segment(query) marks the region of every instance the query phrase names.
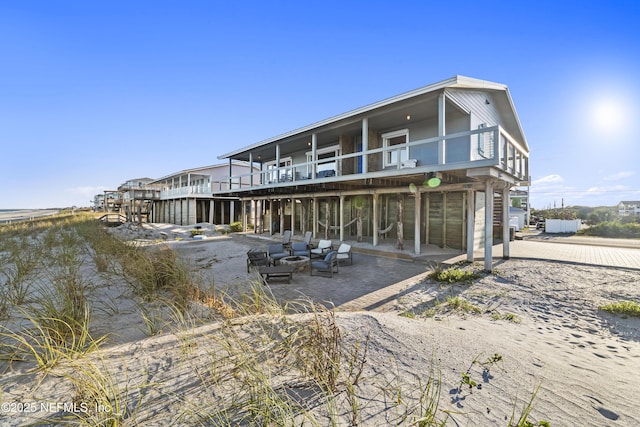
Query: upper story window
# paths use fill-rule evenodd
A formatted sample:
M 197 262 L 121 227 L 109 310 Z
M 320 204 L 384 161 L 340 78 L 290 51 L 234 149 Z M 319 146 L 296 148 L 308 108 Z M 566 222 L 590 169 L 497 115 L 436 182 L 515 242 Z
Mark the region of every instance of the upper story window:
M 339 165 L 335 158 L 340 155 L 340 145 L 333 145 L 331 146 L 322 148 L 317 150 L 317 157 L 318 161 L 317 166 L 317 173 L 324 176 L 330 176 L 339 175 Z M 306 152 L 307 162 L 312 162 L 312 152 Z M 312 170 L 312 166 L 310 163 L 307 168 L 308 174 L 311 175 Z
M 293 171 L 290 167 L 292 164 L 292 157 L 280 158 L 280 164 L 279 179 L 278 176 L 278 172 L 275 160 L 270 162 L 265 162 L 264 165 L 266 171 L 265 176 L 265 183 L 284 182 L 293 180 Z
M 404 129 L 382 134 L 383 147 L 388 147 L 406 145 L 409 140 L 409 133 L 408 129 Z M 410 159 L 409 158 L 409 150 L 407 146 L 399 149 L 391 150 L 384 152 L 384 167 L 397 166 L 398 162 Z

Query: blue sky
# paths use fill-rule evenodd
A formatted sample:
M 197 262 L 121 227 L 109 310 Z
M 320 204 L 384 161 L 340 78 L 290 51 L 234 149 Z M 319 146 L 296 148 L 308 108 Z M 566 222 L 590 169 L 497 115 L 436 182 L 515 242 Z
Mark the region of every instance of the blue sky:
M 208 1 L 66 1 L 0 0 L 0 209 L 88 206 L 94 195 L 136 177 L 159 177 L 187 168 L 219 163 L 218 155 L 367 104 L 459 74 L 508 84 L 531 149 L 532 201 L 533 208 L 564 205 L 613 205 L 622 200 L 640 200 L 640 1 L 437 2 L 421 1 L 224 2 Z

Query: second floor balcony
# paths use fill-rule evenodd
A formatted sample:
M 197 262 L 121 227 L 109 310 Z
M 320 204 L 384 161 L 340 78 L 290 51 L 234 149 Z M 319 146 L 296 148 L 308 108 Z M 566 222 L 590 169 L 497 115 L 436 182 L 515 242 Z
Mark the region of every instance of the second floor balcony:
M 399 178 L 412 175 L 445 172 L 461 177 L 478 176 L 499 172 L 502 178 L 523 185 L 529 180 L 529 159 L 527 150 L 499 126 L 495 126 L 468 131 L 455 133 L 440 137 L 434 137 L 374 148 L 366 148 L 350 153 L 343 153 L 339 146 L 330 150 L 316 149 L 310 156 L 308 151 L 284 158 L 263 162 L 260 171 L 241 175 L 232 175 L 228 179 L 214 183 L 212 187 L 213 194 L 236 193 L 273 189 L 333 182 L 344 183 L 371 178 Z M 307 161 L 294 161 L 293 158 L 306 158 Z

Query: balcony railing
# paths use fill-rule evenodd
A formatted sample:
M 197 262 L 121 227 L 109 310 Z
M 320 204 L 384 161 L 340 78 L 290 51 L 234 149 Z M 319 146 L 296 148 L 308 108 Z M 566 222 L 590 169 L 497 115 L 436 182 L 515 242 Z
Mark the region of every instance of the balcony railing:
M 201 185 L 195 185 L 175 188 L 162 190 L 160 192 L 160 199 L 168 199 L 184 197 L 195 196 L 212 195 L 212 188 L 211 184 L 203 184 Z
M 414 141 L 404 144 L 378 148 L 279 167 L 247 174 L 232 176 L 226 180 L 213 183 L 213 192 L 227 192 L 234 189 L 254 189 L 267 187 L 286 186 L 299 181 L 310 184 L 327 179 L 344 180 L 353 175 L 358 175 L 359 180 L 366 171 L 367 177 L 380 177 L 406 174 L 452 170 L 488 167 L 495 167 L 504 171 L 519 181 L 527 181 L 529 176 L 528 154 L 521 145 L 499 126 L 485 128 Z M 342 165 L 350 161 L 356 164 L 356 158 L 361 166 L 362 171 L 347 173 Z M 372 156 L 376 156 L 379 164 L 376 169 L 364 169 Z

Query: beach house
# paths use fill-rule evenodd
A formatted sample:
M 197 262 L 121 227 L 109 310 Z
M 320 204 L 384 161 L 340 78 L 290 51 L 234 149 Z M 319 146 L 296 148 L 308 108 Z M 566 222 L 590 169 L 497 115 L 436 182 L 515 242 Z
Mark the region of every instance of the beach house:
M 503 84 L 459 76 L 455 77 L 383 100 L 226 153 L 218 158 L 228 162 L 228 174 L 215 186 L 211 185 L 211 195 L 197 194 L 203 200 L 235 200 L 225 209 L 246 212 L 253 206 L 252 215 L 242 215 L 243 224 L 256 224 L 256 232 L 291 229 L 296 234 L 309 230 L 317 237 L 357 241 L 368 240 L 375 246 L 383 239 L 393 239 L 398 248 L 419 254 L 429 245 L 460 249 L 473 259 L 473 250 L 485 248 L 485 269 L 491 270 L 492 244 L 501 240 L 504 245 L 504 256 L 509 257 L 509 195 L 512 188 L 529 184 L 529 148 L 508 88 Z M 184 217 L 205 220 L 212 210 L 192 202 L 190 211 L 175 207 L 175 202 L 166 201 L 161 211 L 166 217 L 181 209 Z M 173 186 L 164 191 L 193 185 L 194 173 L 185 173 L 160 180 Z M 244 169 L 234 166 L 243 161 Z
M 621 201 L 617 206 L 619 216 L 640 216 L 640 201 Z
M 152 181 L 150 184 L 159 190 L 157 197 L 153 200 L 152 222 L 158 222 L 171 223 L 179 225 L 189 225 L 205 222 L 219 224 L 227 224 L 242 221 L 241 199 L 233 193 L 244 187 L 248 188 L 251 174 L 259 172 L 258 166 L 254 165 L 252 170 L 248 162 L 238 161 L 231 161 L 230 163 L 220 164 L 183 170 Z M 244 211 L 246 216 L 251 213 L 251 207 Z

